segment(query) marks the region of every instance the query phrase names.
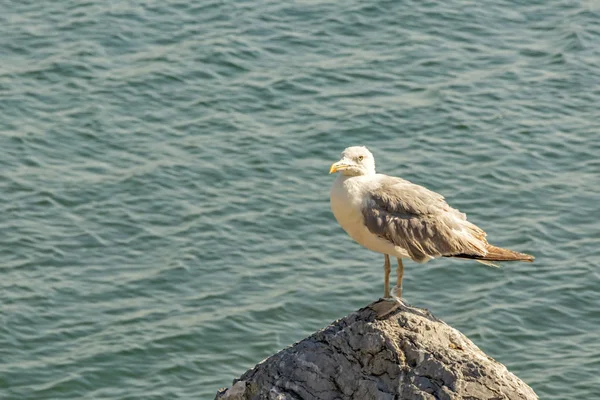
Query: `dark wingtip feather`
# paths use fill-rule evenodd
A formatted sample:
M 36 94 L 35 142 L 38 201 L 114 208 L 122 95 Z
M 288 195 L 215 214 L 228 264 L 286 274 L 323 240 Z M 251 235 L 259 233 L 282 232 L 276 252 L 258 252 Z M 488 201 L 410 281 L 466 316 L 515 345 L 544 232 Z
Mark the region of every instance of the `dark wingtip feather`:
M 523 253 L 516 252 L 511 250 L 498 247 L 489 244 L 486 246 L 487 252 L 488 251 L 486 255 L 459 254 L 453 255 L 449 255 L 448 257 L 464 258 L 477 260 L 488 261 L 513 261 L 530 262 L 534 262 L 535 257 L 531 255 Z

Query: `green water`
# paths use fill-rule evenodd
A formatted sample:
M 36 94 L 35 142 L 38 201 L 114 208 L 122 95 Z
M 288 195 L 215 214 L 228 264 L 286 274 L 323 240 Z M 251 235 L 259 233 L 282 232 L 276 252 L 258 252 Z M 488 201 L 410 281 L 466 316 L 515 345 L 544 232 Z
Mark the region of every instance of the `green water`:
M 379 172 L 398 175 L 436 190 L 488 232 L 491 243 L 536 255 L 536 263 L 489 268 L 467 261 L 439 260 L 423 265 L 406 262 L 404 296 L 413 305 L 429 308 L 528 383 L 544 399 L 591 399 L 598 395 L 600 363 L 600 190 L 600 10 L 595 2 L 546 1 L 296 1 L 27 1 L 7 0 L 0 7 L 0 399 L 211 399 L 218 389 L 267 356 L 379 297 L 382 292 L 382 257 L 355 245 L 336 223 L 329 209 L 330 165 L 348 145 L 367 145 L 375 154 Z

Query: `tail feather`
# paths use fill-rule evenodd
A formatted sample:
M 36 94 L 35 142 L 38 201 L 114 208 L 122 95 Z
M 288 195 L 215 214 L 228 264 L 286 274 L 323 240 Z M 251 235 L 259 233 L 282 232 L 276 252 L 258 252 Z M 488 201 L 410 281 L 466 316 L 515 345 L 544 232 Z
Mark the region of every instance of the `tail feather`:
M 533 262 L 535 257 L 528 254 L 521 253 L 487 244 L 486 248 L 487 252 L 485 255 L 459 254 L 448 256 L 451 257 L 473 259 L 479 261 L 512 261 Z

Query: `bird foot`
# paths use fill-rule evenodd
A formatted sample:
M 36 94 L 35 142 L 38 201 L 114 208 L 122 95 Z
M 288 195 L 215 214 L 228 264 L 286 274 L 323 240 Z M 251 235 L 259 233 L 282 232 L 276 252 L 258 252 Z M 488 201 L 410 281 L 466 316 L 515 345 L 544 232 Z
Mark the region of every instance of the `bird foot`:
M 383 301 L 393 303 L 399 303 L 403 304 L 403 302 L 402 298 L 399 297 L 392 294 L 391 296 L 387 297 L 382 297 L 378 300 L 381 301 Z
M 377 302 L 369 307 L 375 311 L 378 319 L 384 319 L 395 311 L 399 308 L 404 305 L 401 299 L 394 297 L 387 298 L 382 298 Z

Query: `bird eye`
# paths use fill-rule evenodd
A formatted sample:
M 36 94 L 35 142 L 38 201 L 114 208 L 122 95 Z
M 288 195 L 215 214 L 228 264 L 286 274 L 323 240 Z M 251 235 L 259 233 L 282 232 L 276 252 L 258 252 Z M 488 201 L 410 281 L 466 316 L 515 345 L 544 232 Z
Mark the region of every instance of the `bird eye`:
M 358 159 L 358 161 L 362 161 L 364 158 L 364 156 L 359 156 Z

